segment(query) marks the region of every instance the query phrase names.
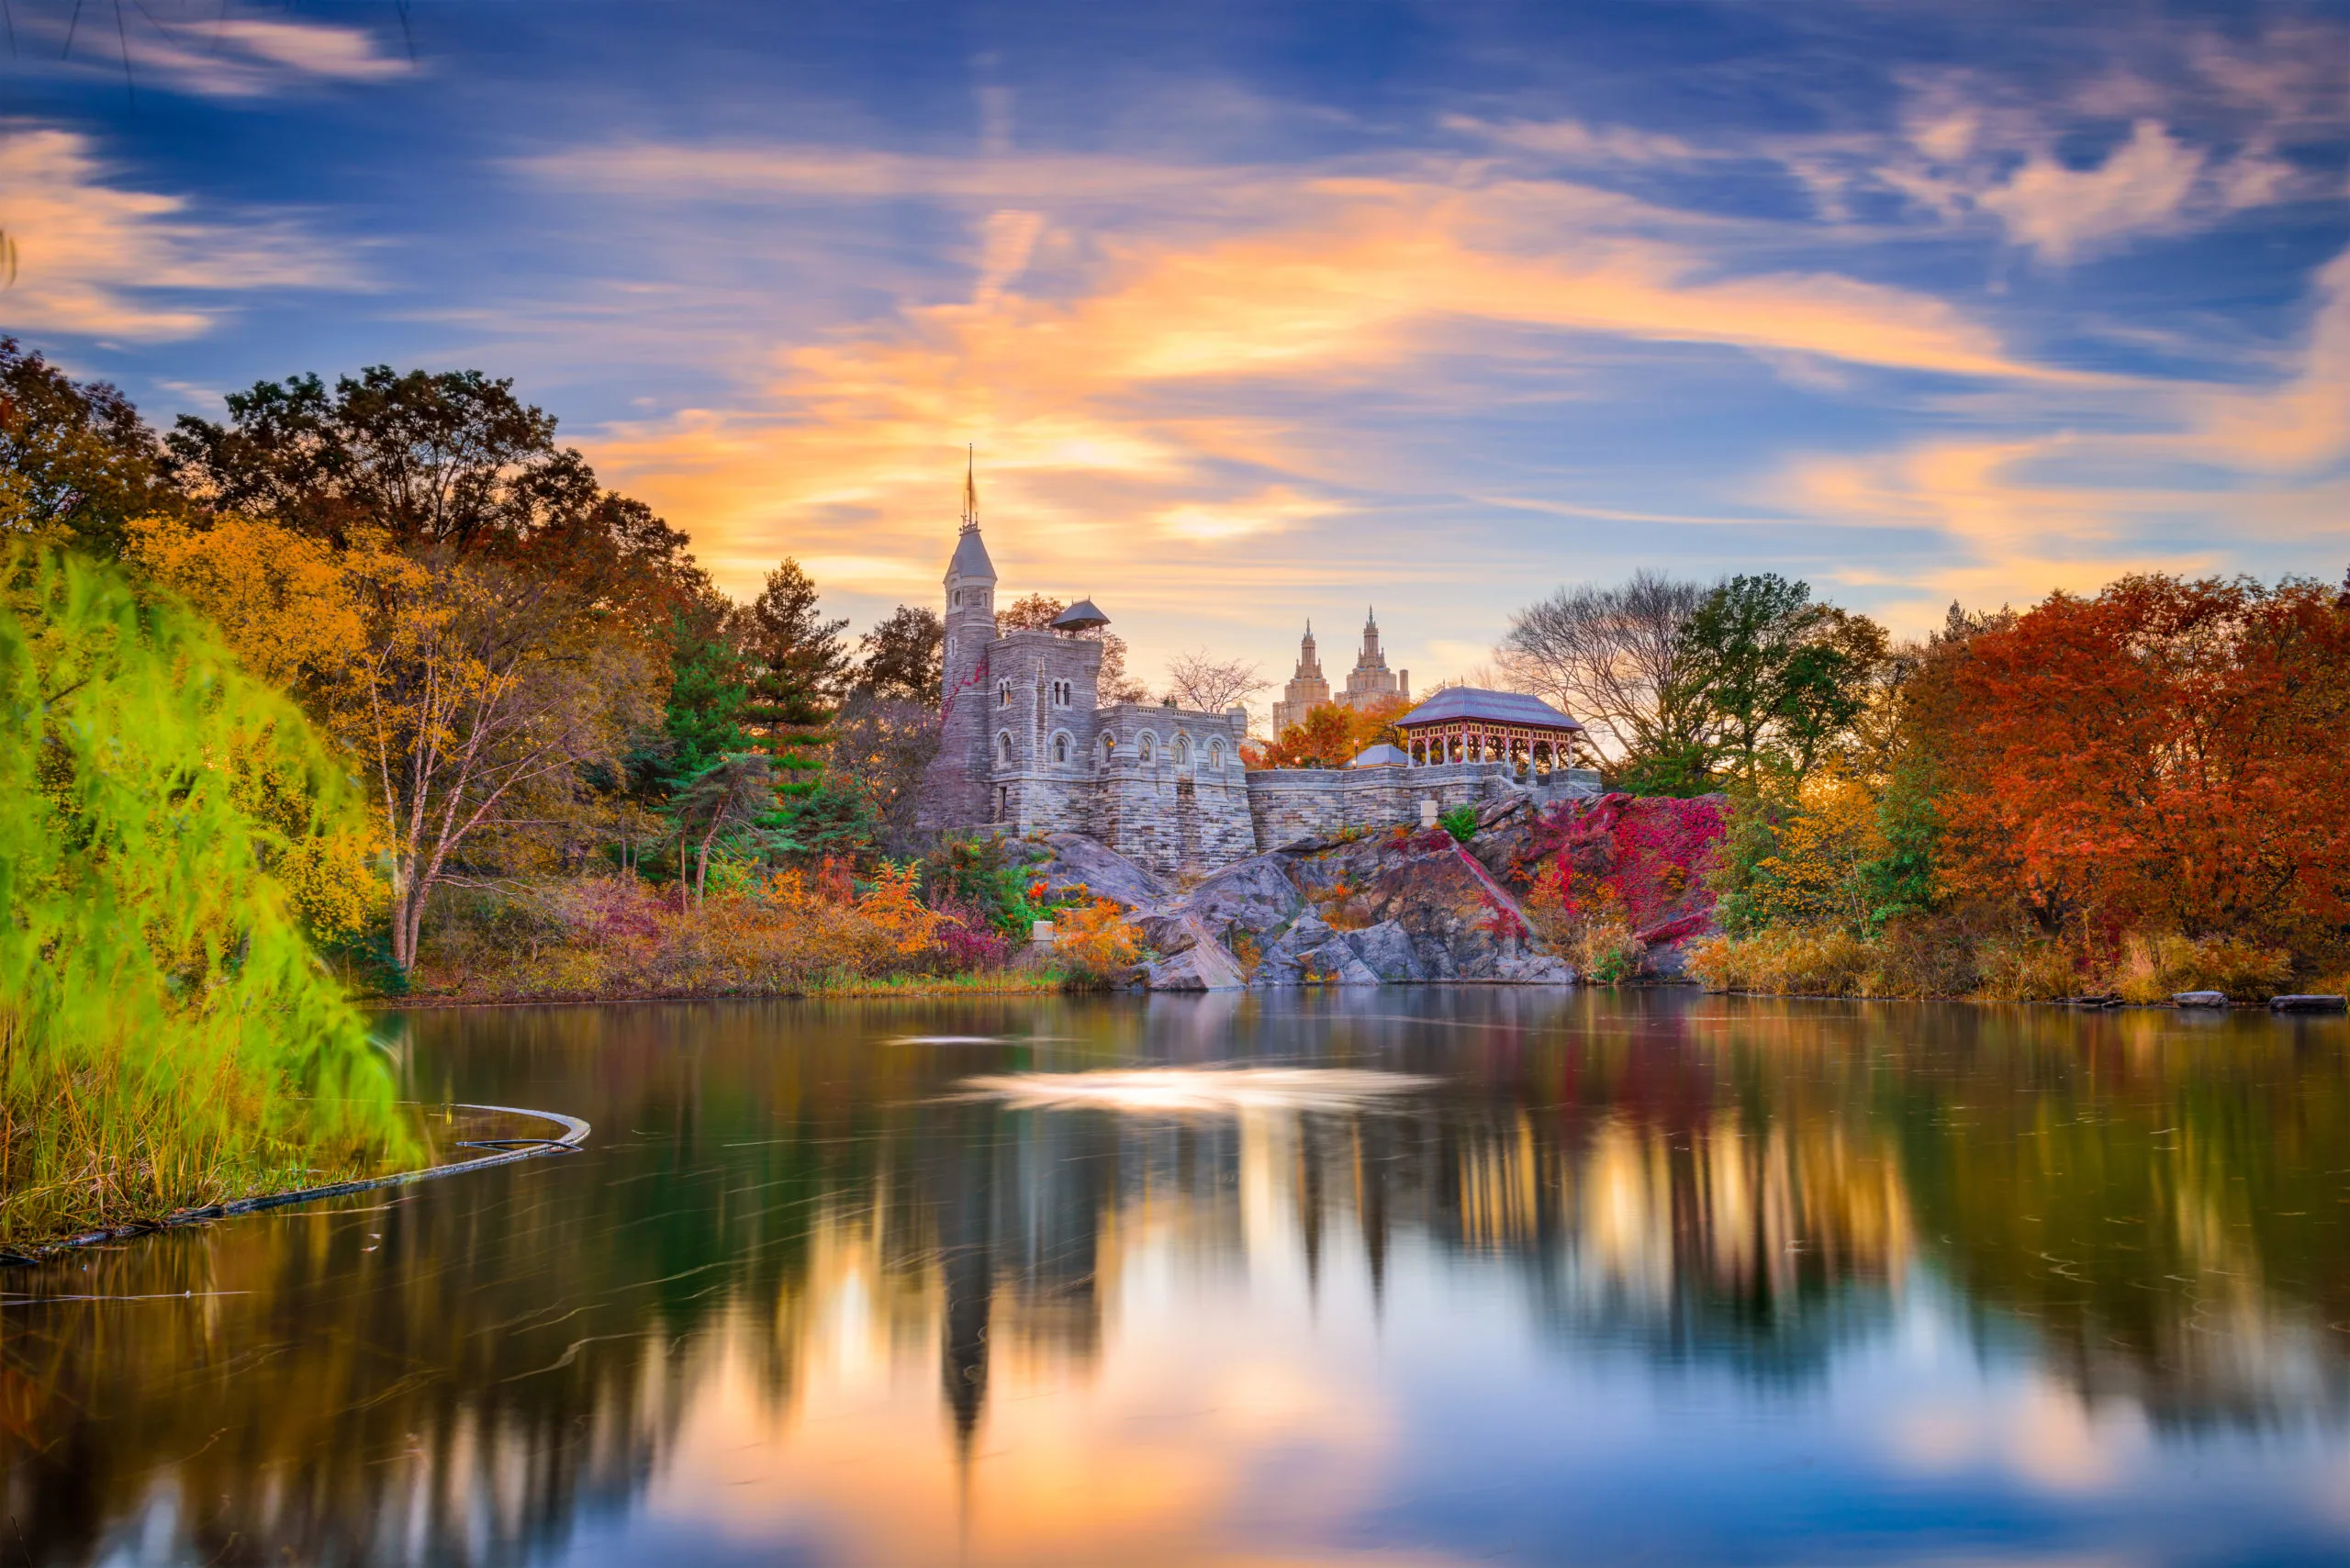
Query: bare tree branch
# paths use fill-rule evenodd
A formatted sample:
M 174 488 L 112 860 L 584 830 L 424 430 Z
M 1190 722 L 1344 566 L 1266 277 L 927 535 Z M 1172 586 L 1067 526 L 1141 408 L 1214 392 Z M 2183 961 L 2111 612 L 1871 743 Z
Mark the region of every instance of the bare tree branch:
M 1271 683 L 1261 676 L 1259 665 L 1239 659 L 1218 660 L 1203 648 L 1176 655 L 1167 666 L 1168 693 L 1181 708 L 1191 711 L 1221 713 L 1237 705 L 1243 705 L 1248 697 L 1270 689 Z
M 1711 590 L 1708 586 L 1643 570 L 1617 587 L 1563 588 L 1514 614 L 1495 656 L 1514 683 L 1551 701 L 1585 723 L 1590 736 L 1617 761 L 1628 756 L 1667 754 L 1695 739 L 1696 716 L 1681 712 L 1678 700 L 1682 629 Z

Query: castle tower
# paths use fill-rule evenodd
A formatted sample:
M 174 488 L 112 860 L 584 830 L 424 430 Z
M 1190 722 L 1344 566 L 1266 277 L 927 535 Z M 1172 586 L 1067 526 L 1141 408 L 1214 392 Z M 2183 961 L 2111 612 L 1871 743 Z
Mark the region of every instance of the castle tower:
M 1288 727 L 1303 723 L 1314 708 L 1330 702 L 1330 690 L 1318 661 L 1316 646 L 1309 621 L 1301 642 L 1301 653 L 1294 675 L 1285 686 L 1282 698 L 1272 705 L 1271 734 L 1276 741 Z
M 1382 649 L 1374 610 L 1367 610 L 1367 617 L 1357 663 L 1348 678 L 1345 689 L 1335 700 L 1341 705 L 1353 710 L 1388 697 L 1409 697 L 1408 671 L 1389 672 Z
M 979 532 L 974 458 L 968 458 L 960 531 L 945 577 L 944 689 L 940 746 L 924 777 L 917 819 L 925 829 L 946 829 L 987 821 L 990 802 L 990 758 L 986 696 L 989 686 L 990 649 L 997 635 L 992 603 L 997 577 Z

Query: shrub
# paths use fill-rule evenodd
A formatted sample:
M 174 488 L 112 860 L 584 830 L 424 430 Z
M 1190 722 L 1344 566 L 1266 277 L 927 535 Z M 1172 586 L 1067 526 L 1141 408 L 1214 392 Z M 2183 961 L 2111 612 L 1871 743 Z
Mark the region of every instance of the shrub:
M 2127 1002 L 2155 1003 L 2185 991 L 2219 991 L 2238 1001 L 2263 1002 L 2285 989 L 2293 969 L 2289 953 L 2232 938 L 2210 936 L 2198 942 L 2172 933 L 2159 935 L 2135 935 L 2126 940 L 2114 974 L 2113 988 Z
M 1095 901 L 1062 913 L 1057 924 L 1056 956 L 1064 973 L 1074 981 L 1104 986 L 1121 980 L 1141 960 L 1142 944 L 1138 930 L 1125 919 L 1120 906 L 1106 901 Z
M 1584 922 L 1564 951 L 1575 966 L 1578 978 L 1590 983 L 1617 985 L 1639 978 L 1646 950 L 1628 927 L 1619 920 L 1597 920 Z
M 1473 837 L 1478 828 L 1478 814 L 1474 806 L 1463 805 L 1443 812 L 1438 819 L 1438 824 L 1458 843 L 1465 844 Z
M 1775 929 L 1745 938 L 1719 935 L 1693 943 L 1688 955 L 1689 969 L 1708 989 L 1766 993 L 1841 996 L 1866 994 L 1879 962 L 1873 944 L 1842 930 Z
M 1888 920 L 1872 944 L 1876 967 L 1865 984 L 1865 994 L 1912 999 L 1972 995 L 1981 984 L 1976 936 L 1956 919 L 1906 915 Z

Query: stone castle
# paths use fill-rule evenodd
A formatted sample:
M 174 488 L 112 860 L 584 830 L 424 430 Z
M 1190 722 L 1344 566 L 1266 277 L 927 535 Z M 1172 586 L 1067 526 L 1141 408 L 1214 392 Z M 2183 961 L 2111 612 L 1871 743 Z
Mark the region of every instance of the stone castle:
M 1356 710 L 1379 700 L 1393 697 L 1410 698 L 1409 670 L 1389 672 L 1382 648 L 1374 611 L 1368 611 L 1361 647 L 1343 689 L 1334 694 L 1323 674 L 1310 622 L 1305 626 L 1295 672 L 1284 687 L 1282 699 L 1272 704 L 1271 732 L 1277 737 L 1292 725 L 1303 724 L 1315 708 L 1331 704 Z
M 1089 599 L 1074 603 L 1046 628 L 1000 632 L 995 617 L 996 572 L 979 532 L 974 488 L 967 479 L 964 516 L 945 579 L 944 691 L 939 750 L 923 775 L 918 821 L 925 830 L 1081 834 L 1161 876 L 1212 870 L 1297 840 L 1342 831 L 1420 823 L 1425 801 L 1445 810 L 1527 790 L 1544 796 L 1588 790 L 1588 778 L 1560 767 L 1542 779 L 1509 761 L 1464 760 L 1405 766 L 1399 752 L 1351 767 L 1247 770 L 1240 751 L 1249 722 L 1244 707 L 1214 713 L 1145 702 L 1102 703 L 1098 687 L 1103 647 L 1091 634 L 1109 621 Z M 1347 693 L 1355 701 L 1407 691 L 1404 675 L 1387 673 L 1372 623 Z M 1320 682 L 1309 632 L 1299 673 Z M 1293 681 L 1276 715 L 1313 688 Z

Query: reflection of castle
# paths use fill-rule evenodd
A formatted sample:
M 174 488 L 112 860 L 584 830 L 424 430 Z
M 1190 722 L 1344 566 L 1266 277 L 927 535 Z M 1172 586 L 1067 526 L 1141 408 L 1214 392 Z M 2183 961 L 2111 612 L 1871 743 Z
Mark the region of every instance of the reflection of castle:
M 1844 1320 L 1824 1304 L 1858 1284 L 1879 1300 L 1903 1271 L 1911 1246 L 1906 1201 L 1887 1151 L 1850 1147 L 1847 1129 L 1827 1121 L 1747 1130 L 1735 1113 L 1707 1113 L 1687 1123 L 1598 1109 L 1587 1119 L 1539 1118 L 1522 1108 L 1454 1103 L 1400 1113 L 1248 1112 L 1226 1120 L 1112 1119 L 1098 1113 L 985 1113 L 970 1125 L 923 1198 L 935 1215 L 943 1392 L 960 1443 L 968 1449 L 984 1416 L 993 1359 L 1014 1353 L 1087 1361 L 1097 1354 L 1126 1262 L 1157 1279 L 1181 1265 L 1237 1271 L 1244 1260 L 1301 1265 L 1308 1281 L 1323 1280 L 1341 1242 L 1360 1260 L 1371 1292 L 1380 1294 L 1399 1238 L 1416 1235 L 1451 1252 L 1514 1260 L 1559 1320 L 1669 1350 L 1728 1356 L 1755 1370 L 1818 1364 Z
M 1314 708 L 1332 704 L 1356 710 L 1385 698 L 1410 698 L 1409 670 L 1388 672 L 1374 613 L 1368 611 L 1361 647 L 1343 689 L 1334 694 L 1323 674 L 1309 622 L 1301 641 L 1299 660 L 1293 676 L 1285 685 L 1282 699 L 1272 705 L 1271 730 L 1276 736 L 1293 725 L 1303 724 Z
M 2177 1118 L 2195 1158 L 2112 1135 L 2109 1119 L 2032 1124 L 2046 1102 L 2024 1092 L 2053 1065 L 2019 1031 L 2046 1026 L 2070 1065 L 2076 1027 L 1919 1014 L 1922 1043 L 1863 1066 L 1819 1015 L 1758 1009 L 1687 1026 L 1670 998 L 1607 1002 L 1485 991 L 1263 1008 L 1240 997 L 1114 1013 L 1013 1002 L 984 1026 L 1081 1038 L 1059 1063 L 1220 1061 L 1238 1036 L 1269 1059 L 1440 1073 L 1443 1086 L 1375 1114 L 1270 1109 L 1191 1120 L 1018 1111 L 942 1094 L 972 1069 L 962 1048 L 876 1051 L 860 1036 L 777 1053 L 771 1010 L 695 1010 L 688 1053 L 656 1014 L 618 1010 L 513 1020 L 522 1042 L 579 1052 L 607 1092 L 598 1114 L 637 1134 L 600 1153 L 611 1180 L 541 1171 L 532 1203 L 497 1186 L 432 1183 L 375 1209 L 330 1206 L 95 1254 L 58 1287 L 57 1322 L 93 1321 L 121 1296 L 196 1304 L 142 1318 L 142 1334 L 29 1332 L 1 1342 L 0 1471 L 31 1561 L 98 1561 L 118 1540 L 177 1560 L 518 1562 L 557 1555 L 580 1521 L 624 1515 L 650 1488 L 694 1483 L 716 1429 L 726 1454 L 825 1450 L 837 1484 L 850 1436 L 889 1459 L 858 1469 L 895 1507 L 958 1459 L 984 1511 L 991 1448 L 1091 1411 L 1078 1445 L 1116 1427 L 1136 1368 L 1173 1341 L 1214 1364 L 1259 1354 L 1300 1292 L 1307 1334 L 1382 1315 L 1438 1337 L 1446 1286 L 1516 1292 L 1572 1356 L 1631 1352 L 1762 1378 L 1812 1377 L 1890 1305 L 1919 1238 L 1933 1250 L 1935 1283 L 1905 1298 L 1918 1313 L 2028 1327 L 2038 1366 L 2092 1398 L 2125 1398 L 2157 1422 L 2340 1426 L 2350 1394 L 2328 1236 L 2259 1206 L 2325 1178 L 2292 1142 L 2197 1136 L 2235 1102 L 2185 1078 L 2126 1081 L 2087 1104 Z M 2096 1238 L 2133 1208 L 2069 1173 L 2132 1148 L 2162 1222 Z M 2340 1128 L 2350 1081 L 2331 1068 L 2297 1081 L 2311 1126 Z M 2052 1198 L 2071 1202 L 2076 1235 L 2050 1259 Z M 1073 1462 L 1112 1474 L 1128 1456 L 1086 1450 Z M 2099 1030 L 2169 1027 L 2149 1017 L 2089 1022 Z M 1942 1114 L 1960 1092 L 1979 1108 L 1970 1123 Z M 2020 1126 L 2045 1152 L 2013 1161 Z M 1971 1054 L 1976 1077 L 1954 1085 L 1950 1062 Z M 2186 1073 L 2151 1053 L 2129 1070 Z M 466 1038 L 457 1017 L 413 1024 Z M 1953 1053 L 1953 1039 L 2015 1047 Z

